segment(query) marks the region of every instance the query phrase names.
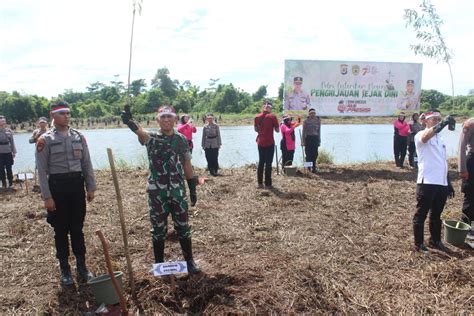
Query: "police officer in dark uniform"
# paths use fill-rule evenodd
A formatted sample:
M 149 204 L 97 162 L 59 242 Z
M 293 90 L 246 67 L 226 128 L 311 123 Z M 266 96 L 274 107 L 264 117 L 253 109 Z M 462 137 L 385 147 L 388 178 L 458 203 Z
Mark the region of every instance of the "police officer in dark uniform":
M 83 225 L 86 213 L 86 201 L 91 202 L 94 198 L 96 184 L 86 138 L 78 131 L 69 127 L 70 117 L 70 112 L 68 104 L 62 100 L 52 104 L 50 114 L 54 122 L 54 127 L 42 135 L 37 142 L 37 164 L 40 187 L 45 207 L 48 212 L 47 221 L 54 228 L 55 236 L 56 257 L 59 259 L 61 274 L 60 282 L 64 285 L 72 285 L 73 281 L 68 261 L 69 255 L 69 240 L 68 235 L 70 235 L 73 252 L 76 258 L 77 278 L 79 282 L 85 282 L 94 276 L 87 270 L 85 257 L 86 251 L 83 230 Z M 87 191 L 84 190 L 84 183 Z

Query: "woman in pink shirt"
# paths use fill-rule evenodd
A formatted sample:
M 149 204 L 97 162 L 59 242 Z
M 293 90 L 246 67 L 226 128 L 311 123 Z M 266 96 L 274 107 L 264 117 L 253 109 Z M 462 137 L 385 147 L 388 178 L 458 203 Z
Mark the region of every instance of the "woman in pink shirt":
M 397 167 L 402 168 L 405 160 L 407 149 L 407 140 L 410 129 L 409 125 L 405 121 L 405 112 L 400 112 L 398 119 L 394 123 L 394 153 L 396 165 Z
M 180 121 L 177 128 L 178 132 L 185 136 L 186 140 L 187 139 L 190 151 L 192 152 L 193 148 L 192 134 L 197 132 L 197 129 L 193 125 L 188 114 L 184 114 L 180 117 Z
M 293 164 L 294 155 L 295 151 L 295 131 L 294 133 L 295 128 L 299 126 L 299 122 L 293 123 L 291 116 L 283 116 L 282 121 L 280 128 L 282 135 L 282 139 L 280 143 L 280 147 L 282 152 L 282 164 L 283 168 Z

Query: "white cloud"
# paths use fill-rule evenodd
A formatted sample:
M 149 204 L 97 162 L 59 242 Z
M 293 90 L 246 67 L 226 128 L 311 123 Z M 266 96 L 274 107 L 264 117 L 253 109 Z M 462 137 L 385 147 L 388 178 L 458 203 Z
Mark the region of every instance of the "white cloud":
M 144 0 L 142 15 L 136 17 L 132 78 L 146 78 L 148 83 L 159 67 L 168 66 L 172 77 L 182 81 L 187 79 L 204 89 L 210 78 L 221 78 L 221 82 L 230 82 L 252 93 L 261 85 L 268 85 L 270 94 L 276 95 L 278 86 L 283 80 L 284 59 L 370 60 L 379 61 L 424 62 L 423 87 L 450 93 L 449 73 L 446 66 L 424 58 L 414 56 L 408 46 L 415 41 L 412 31 L 404 27 L 403 8 L 414 7 L 414 1 L 336 1 L 322 2 L 303 0 L 297 2 L 251 1 L 156 1 Z M 0 90 L 18 90 L 50 97 L 70 88 L 81 91 L 92 82 L 113 80 L 115 74 L 120 74 L 121 80 L 126 81 L 128 68 L 128 52 L 132 0 L 70 1 L 48 0 L 40 1 L 8 1 L 2 1 L 0 28 L 1 47 Z M 455 54 L 453 66 L 457 94 L 464 94 L 474 86 L 471 73 L 473 69 L 471 34 L 473 30 L 472 13 L 473 4 L 469 0 L 459 1 L 455 4 L 435 1 L 439 14 L 445 21 L 443 31 Z

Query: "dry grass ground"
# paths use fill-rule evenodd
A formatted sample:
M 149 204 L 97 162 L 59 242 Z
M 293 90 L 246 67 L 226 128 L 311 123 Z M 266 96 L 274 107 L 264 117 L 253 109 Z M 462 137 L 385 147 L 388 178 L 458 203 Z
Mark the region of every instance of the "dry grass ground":
M 452 254 L 433 251 L 427 257 L 413 252 L 411 223 L 415 202 L 415 172 L 406 169 L 400 170 L 387 163 L 347 166 L 323 166 L 320 175 L 306 174 L 295 177 L 274 176 L 275 190 L 256 190 L 255 169 L 251 167 L 222 171 L 222 176 L 210 179 L 198 188 L 199 203 L 190 210 L 195 258 L 204 273 L 196 276 L 179 276 L 175 289 L 167 279 L 155 278 L 149 272 L 153 259 L 145 194 L 146 170 L 126 170 L 119 173 L 138 297 L 133 301 L 127 288 L 129 310 L 149 314 L 153 312 L 167 314 L 181 313 L 200 314 L 247 313 L 251 314 L 326 313 L 415 313 L 474 314 L 474 250 L 451 247 Z M 0 253 L 1 257 L 0 280 L 0 314 L 44 313 L 49 314 L 80 314 L 95 310 L 96 306 L 87 287 L 64 289 L 58 285 L 58 269 L 54 254 L 52 230 L 45 221 L 45 214 L 38 193 L 27 195 L 23 189 L 13 193 L 0 193 Z M 100 274 L 106 271 L 100 242 L 94 233 L 100 227 L 108 239 L 114 267 L 126 272 L 126 266 L 114 191 L 110 173 L 105 170 L 96 172 L 99 185 L 96 201 L 89 205 L 85 229 L 88 251 L 88 263 L 93 273 Z M 448 200 L 444 216 L 458 216 L 462 199 L 459 192 L 454 200 Z M 181 260 L 179 245 L 175 240 L 169 240 L 165 251 L 166 259 Z M 459 190 L 459 179 L 455 177 L 454 185 Z

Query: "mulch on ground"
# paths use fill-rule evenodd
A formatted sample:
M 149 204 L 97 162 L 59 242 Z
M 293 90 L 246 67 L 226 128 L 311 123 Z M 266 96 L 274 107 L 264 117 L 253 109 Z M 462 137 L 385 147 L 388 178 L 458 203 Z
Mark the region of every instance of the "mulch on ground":
M 297 313 L 474 313 L 474 250 L 450 246 L 451 254 L 433 251 L 427 256 L 412 251 L 412 219 L 415 209 L 416 173 L 412 170 L 395 168 L 390 162 L 341 166 L 322 166 L 320 174 L 300 174 L 294 178 L 274 174 L 274 190 L 257 189 L 254 166 L 223 170 L 220 177 L 209 177 L 205 184 L 198 188 L 199 202 L 190 211 L 195 259 L 204 273 L 194 276 L 178 276 L 174 287 L 169 278 L 155 278 L 149 272 L 153 259 L 145 187 L 147 170 L 128 169 L 119 172 L 130 249 L 137 289 L 137 300 L 132 300 L 128 286 L 125 291 L 130 311 L 171 314 L 178 313 L 204 314 L 225 313 L 278 314 Z M 48 314 L 93 312 L 97 307 L 88 286 L 61 289 L 58 281 L 59 271 L 54 252 L 52 229 L 46 222 L 40 194 L 20 190 L 0 193 L 0 253 L 1 257 L 0 280 L 0 314 L 44 313 Z M 114 268 L 126 272 L 126 264 L 114 189 L 109 170 L 96 171 L 99 188 L 95 202 L 89 204 L 85 227 L 88 266 L 96 274 L 106 273 L 102 247 L 94 232 L 100 228 L 108 240 Z M 453 170 L 454 185 L 457 190 L 456 198 L 448 201 L 443 217 L 459 217 L 463 197 L 459 191 L 460 181 Z M 182 260 L 179 244 L 174 237 L 166 242 L 165 259 Z M 425 238 L 430 237 L 426 227 Z

